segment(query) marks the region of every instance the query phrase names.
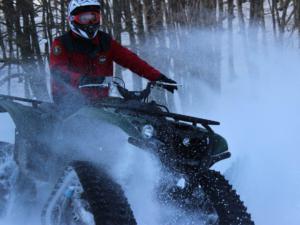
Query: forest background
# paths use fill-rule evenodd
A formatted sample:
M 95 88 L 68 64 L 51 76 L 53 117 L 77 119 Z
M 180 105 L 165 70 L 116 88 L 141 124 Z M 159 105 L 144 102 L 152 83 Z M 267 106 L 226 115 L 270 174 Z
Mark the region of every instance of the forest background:
M 102 0 L 103 23 L 102 29 L 112 34 L 116 40 L 148 60 L 156 67 L 182 84 L 184 89 L 188 90 L 189 86 L 187 77 L 197 77 L 214 91 L 219 92 L 222 88 L 223 61 L 225 60 L 227 65 L 226 70 L 233 81 L 237 75 L 235 70 L 236 62 L 234 53 L 234 32 L 244 39 L 244 48 L 250 51 L 255 41 L 264 43 L 268 43 L 270 37 L 281 45 L 285 45 L 288 43 L 294 47 L 300 47 L 300 0 L 182 0 Z M 68 30 L 67 13 L 68 0 L 0 0 L 0 85 L 1 93 L 14 94 L 17 85 L 22 92 L 17 94 L 29 98 L 35 98 L 49 100 L 49 77 L 48 66 L 49 52 L 53 39 Z M 138 89 L 142 88 L 142 79 L 136 76 L 132 76 L 133 89 Z M 251 62 L 250 58 L 246 56 L 247 66 L 250 74 L 256 74 L 255 67 Z M 160 94 L 160 98 L 171 104 L 174 100 L 171 95 Z M 200 30 L 202 34 L 197 34 L 197 39 L 190 40 L 189 35 L 196 30 Z M 198 47 L 200 54 L 186 53 L 192 46 Z M 122 76 L 124 69 L 116 68 L 116 76 Z M 197 63 L 189 63 L 190 59 L 193 54 L 197 59 Z M 180 98 L 190 98 L 185 94 L 181 94 Z M 224 43 L 227 48 L 220 48 Z M 286 38 L 294 41 L 289 43 Z M 205 51 L 201 54 L 204 47 Z
M 125 46 L 136 52 L 164 73 L 183 85 L 174 96 L 159 91 L 159 99 L 168 102 L 169 106 L 176 106 L 176 112 L 208 118 L 212 118 L 222 122 L 222 126 L 213 128 L 228 140 L 232 158 L 217 165 L 238 191 L 248 208 L 256 224 L 288 225 L 299 225 L 300 195 L 300 177 L 298 137 L 300 124 L 299 60 L 300 34 L 300 0 L 103 0 L 103 24 L 102 29 L 110 33 Z M 68 24 L 66 19 L 67 1 L 55 0 L 0 0 L 0 93 L 50 101 L 48 60 L 51 43 L 55 37 L 68 30 Z M 129 88 L 140 89 L 145 83 L 142 79 L 117 66 L 115 76 L 121 76 L 128 81 Z M 13 143 L 15 129 L 12 122 L 6 117 L 0 117 L 0 134 Z M 149 184 L 139 180 L 139 184 Z M 138 173 L 143 166 L 137 168 Z

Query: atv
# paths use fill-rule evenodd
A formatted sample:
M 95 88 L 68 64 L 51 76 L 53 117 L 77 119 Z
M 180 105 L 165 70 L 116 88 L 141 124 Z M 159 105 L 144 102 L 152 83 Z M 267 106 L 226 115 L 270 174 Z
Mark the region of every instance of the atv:
M 63 154 L 58 154 L 64 147 L 76 154 L 75 148 L 81 143 L 72 143 L 72 136 L 82 129 L 73 124 L 88 123 L 93 126 L 94 121 L 101 121 L 119 128 L 127 135 L 129 143 L 140 149 L 149 151 L 159 158 L 165 171 L 173 176 L 169 179 L 163 179 L 157 189 L 157 196 L 161 204 L 178 206 L 184 212 L 204 215 L 203 224 L 236 225 L 254 225 L 251 217 L 239 196 L 222 174 L 211 169 L 214 164 L 230 157 L 226 140 L 212 129 L 212 126 L 219 125 L 219 122 L 173 113 L 166 107 L 150 100 L 149 96 L 153 87 L 170 84 L 150 82 L 143 91 L 129 91 L 119 82 L 113 81 L 121 96 L 117 97 L 109 97 L 87 101 L 63 112 L 52 103 L 3 95 L 0 96 L 0 111 L 9 113 L 16 126 L 15 144 L 12 146 L 15 160 L 19 168 L 24 185 L 32 189 L 36 180 L 52 183 L 58 180 L 45 204 L 41 214 L 43 225 L 83 224 L 88 225 L 136 225 L 136 220 L 122 188 L 112 177 L 105 166 L 100 165 L 89 160 L 80 160 L 76 157 L 70 159 Z M 97 88 L 97 85 L 83 85 L 81 88 Z M 168 224 L 178 224 L 174 222 Z

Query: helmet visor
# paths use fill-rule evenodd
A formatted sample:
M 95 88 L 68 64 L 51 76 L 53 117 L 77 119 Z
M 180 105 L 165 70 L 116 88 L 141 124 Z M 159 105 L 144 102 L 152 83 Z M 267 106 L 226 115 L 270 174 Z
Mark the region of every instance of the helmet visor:
M 98 24 L 100 23 L 100 19 L 101 17 L 99 12 L 83 12 L 76 15 L 72 16 L 71 15 L 71 20 L 79 24 L 85 25 L 92 24 Z

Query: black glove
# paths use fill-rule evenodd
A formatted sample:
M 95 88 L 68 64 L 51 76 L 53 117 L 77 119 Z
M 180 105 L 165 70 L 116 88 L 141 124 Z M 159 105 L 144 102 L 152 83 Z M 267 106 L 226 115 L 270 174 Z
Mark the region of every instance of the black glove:
M 162 74 L 161 74 L 159 78 L 155 81 L 161 82 L 168 83 L 172 85 L 162 84 L 161 86 L 168 91 L 172 93 L 174 93 L 175 90 L 179 90 L 178 89 L 177 85 L 176 87 L 177 83 L 177 82 L 169 78 Z

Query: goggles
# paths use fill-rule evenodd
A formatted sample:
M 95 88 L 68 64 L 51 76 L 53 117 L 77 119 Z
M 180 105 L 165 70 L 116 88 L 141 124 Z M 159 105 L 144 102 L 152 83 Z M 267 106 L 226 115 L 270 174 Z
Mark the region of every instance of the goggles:
M 73 21 L 79 24 L 85 25 L 92 24 L 99 24 L 101 19 L 100 13 L 98 12 L 85 12 L 74 15 L 70 17 L 71 21 Z

